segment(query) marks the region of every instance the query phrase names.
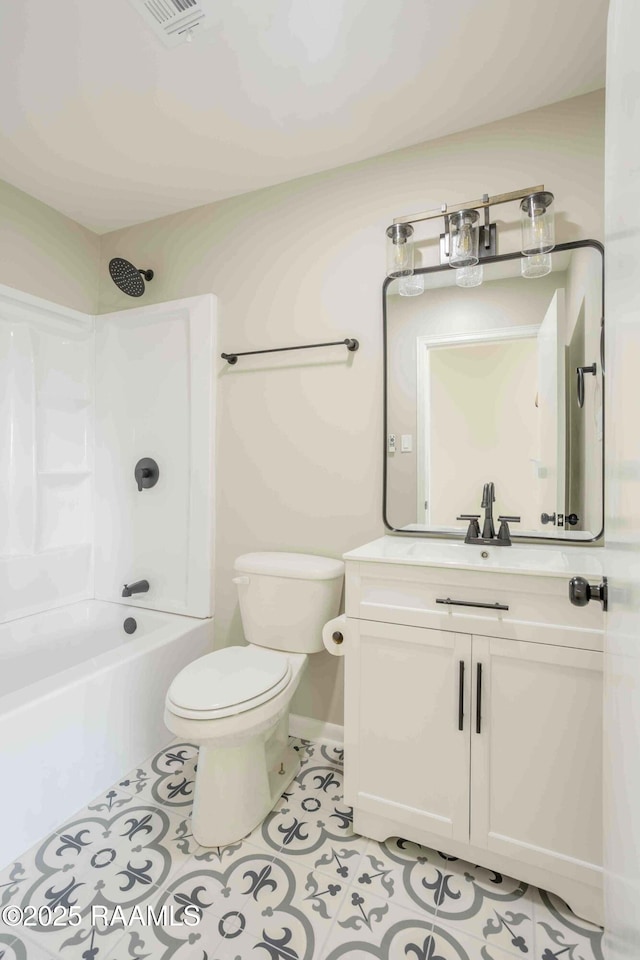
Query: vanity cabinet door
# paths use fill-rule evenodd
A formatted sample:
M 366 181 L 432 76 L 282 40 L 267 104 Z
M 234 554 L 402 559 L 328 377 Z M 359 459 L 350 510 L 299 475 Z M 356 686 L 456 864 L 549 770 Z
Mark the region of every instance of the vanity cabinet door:
M 470 670 L 471 637 L 450 632 L 359 620 L 350 620 L 345 692 L 345 748 L 348 753 L 346 797 L 357 808 L 437 835 L 469 841 Z
M 577 881 L 597 884 L 602 858 L 602 654 L 598 652 L 533 643 L 474 636 L 472 681 L 473 717 L 471 779 L 471 843 L 531 865 L 546 868 Z

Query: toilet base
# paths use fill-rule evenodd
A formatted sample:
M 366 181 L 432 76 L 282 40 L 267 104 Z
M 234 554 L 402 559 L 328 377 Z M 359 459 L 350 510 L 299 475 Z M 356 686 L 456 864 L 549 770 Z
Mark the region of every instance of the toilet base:
M 221 745 L 203 743 L 200 747 L 196 777 L 192 825 L 193 836 L 197 843 L 205 847 L 221 847 L 241 840 L 263 821 L 278 798 L 287 788 L 297 773 L 300 765 L 300 754 L 288 745 L 288 714 L 278 724 L 266 743 L 262 737 L 254 737 L 237 744 Z

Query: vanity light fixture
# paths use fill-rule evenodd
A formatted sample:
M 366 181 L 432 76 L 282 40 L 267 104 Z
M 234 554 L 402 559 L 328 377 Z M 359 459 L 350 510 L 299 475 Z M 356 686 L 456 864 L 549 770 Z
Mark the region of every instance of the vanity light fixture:
M 389 239 L 387 246 L 387 276 L 392 277 L 404 277 L 412 275 L 414 271 L 414 253 L 413 244 L 410 239 L 414 232 L 414 227 L 407 223 L 395 223 L 386 229 L 386 234 Z
M 424 274 L 417 274 L 415 273 L 409 276 L 404 276 L 399 278 L 398 289 L 400 296 L 410 297 L 419 295 L 423 293 L 425 288 L 424 278 Z
M 452 214 L 448 217 L 449 229 L 449 265 L 453 268 L 471 267 L 477 264 L 479 259 L 478 228 L 479 212 L 473 209 L 464 209 Z
M 456 269 L 455 281 L 457 286 L 464 288 L 480 286 L 483 282 L 483 264 L 476 264 L 471 266 L 466 266 Z
M 415 296 L 423 291 L 425 282 L 419 283 L 422 274 L 414 275 L 414 255 L 413 242 L 409 242 L 414 232 L 414 224 L 424 221 L 444 218 L 444 232 L 440 236 L 440 263 L 447 263 L 456 270 L 456 285 L 463 287 L 479 286 L 483 280 L 482 261 L 497 256 L 497 224 L 490 219 L 490 208 L 496 205 L 520 200 L 523 260 L 521 267 L 522 277 L 544 276 L 551 271 L 550 251 L 555 247 L 554 217 L 551 209 L 554 199 L 553 194 L 545 190 L 544 184 L 493 196 L 485 194 L 480 199 L 449 207 L 446 203 L 435 209 L 408 216 L 398 217 L 386 231 L 388 239 L 387 277 L 402 279 L 399 292 L 403 296 Z M 480 223 L 481 211 L 484 211 L 484 222 Z
M 521 276 L 525 278 L 536 278 L 544 276 L 550 273 L 552 268 L 552 257 L 551 253 L 540 253 L 524 256 L 521 260 Z
M 554 194 L 544 190 L 534 192 L 523 198 L 520 205 L 522 240 L 521 251 L 526 256 L 550 253 L 555 245 L 554 213 L 550 210 L 554 200 Z

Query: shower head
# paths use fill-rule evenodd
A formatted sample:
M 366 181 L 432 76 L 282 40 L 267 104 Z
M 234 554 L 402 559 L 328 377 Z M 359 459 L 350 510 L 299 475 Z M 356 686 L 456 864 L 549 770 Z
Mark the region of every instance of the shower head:
M 142 296 L 145 290 L 145 280 L 149 281 L 153 279 L 154 271 L 150 269 L 145 270 L 137 268 L 130 262 L 122 258 L 117 257 L 110 260 L 109 265 L 109 270 L 111 277 L 116 285 L 126 294 L 133 297 L 138 297 Z

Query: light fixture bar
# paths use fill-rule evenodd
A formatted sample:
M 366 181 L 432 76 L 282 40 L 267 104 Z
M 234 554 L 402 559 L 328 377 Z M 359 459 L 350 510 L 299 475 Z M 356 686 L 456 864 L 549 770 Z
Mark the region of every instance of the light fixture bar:
M 474 209 L 478 210 L 499 204 L 520 200 L 532 194 L 545 191 L 544 185 L 538 185 L 489 197 L 485 194 L 482 199 L 474 200 L 451 206 L 444 204 L 436 208 L 413 215 L 398 217 L 394 219 L 393 224 L 410 224 L 435 219 L 467 209 Z
M 489 251 L 491 247 L 491 234 L 490 213 L 489 198 L 488 194 L 483 194 L 483 201 L 486 201 L 486 205 L 484 209 L 484 228 L 482 232 L 484 250 Z

